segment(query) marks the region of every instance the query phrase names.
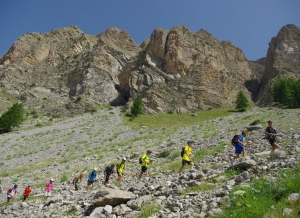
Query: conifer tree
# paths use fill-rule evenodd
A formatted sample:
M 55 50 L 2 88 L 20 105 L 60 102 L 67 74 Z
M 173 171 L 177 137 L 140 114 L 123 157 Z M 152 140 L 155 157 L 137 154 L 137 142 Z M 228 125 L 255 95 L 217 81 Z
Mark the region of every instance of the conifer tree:
M 0 133 L 3 133 L 12 131 L 12 128 L 17 127 L 24 121 L 24 111 L 23 104 L 21 103 L 15 103 L 12 107 L 7 110 L 9 111 L 4 112 L 0 118 Z
M 243 92 L 241 91 L 240 90 L 237 96 L 236 103 L 236 110 L 243 112 L 246 111 L 247 107 L 249 106 L 249 102 L 247 98 Z
M 137 115 L 142 114 L 143 108 L 142 96 L 140 95 L 139 94 L 135 100 L 134 99 L 133 106 L 131 108 L 131 114 L 133 118 L 139 116 Z

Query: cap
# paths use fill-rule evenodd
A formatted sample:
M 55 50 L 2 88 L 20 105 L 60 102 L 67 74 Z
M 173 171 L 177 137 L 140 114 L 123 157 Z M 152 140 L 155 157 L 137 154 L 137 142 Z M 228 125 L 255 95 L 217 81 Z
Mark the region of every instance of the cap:
M 98 171 L 97 170 L 96 166 L 95 168 L 93 168 L 94 171 Z
M 147 150 L 147 153 L 152 153 L 152 151 L 151 150 Z
M 126 158 L 124 157 L 121 159 L 126 161 Z
M 53 177 L 52 179 L 51 177 L 50 181 L 54 181 Z
M 191 143 L 194 143 L 194 141 L 192 140 L 188 140 L 187 143 L 187 144 Z

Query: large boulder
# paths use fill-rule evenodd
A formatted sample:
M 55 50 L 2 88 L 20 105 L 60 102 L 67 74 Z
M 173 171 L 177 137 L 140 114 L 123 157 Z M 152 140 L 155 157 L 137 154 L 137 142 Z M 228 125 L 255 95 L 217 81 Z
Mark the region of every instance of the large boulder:
M 121 204 L 125 204 L 132 199 L 134 199 L 137 197 L 131 192 L 125 191 L 117 189 L 110 189 L 104 188 L 100 190 L 95 194 L 94 199 L 96 199 L 93 204 L 96 206 L 100 207 L 102 206 L 103 207 L 107 205 L 116 206 Z

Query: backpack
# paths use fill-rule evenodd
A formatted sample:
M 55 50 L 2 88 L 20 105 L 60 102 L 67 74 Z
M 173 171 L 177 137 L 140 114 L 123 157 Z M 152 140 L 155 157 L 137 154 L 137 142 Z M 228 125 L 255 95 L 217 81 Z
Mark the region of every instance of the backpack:
M 72 180 L 72 183 L 74 186 L 78 178 L 76 177 Z
M 140 164 L 144 163 L 142 162 L 142 158 L 140 156 L 139 160 L 139 164 Z
M 10 194 L 12 190 L 12 188 L 10 188 L 9 190 L 8 188 L 7 194 Z
M 238 143 L 238 139 L 239 135 L 234 135 L 234 136 L 231 141 L 232 146 L 234 146 Z
M 181 157 L 185 156 L 184 155 L 184 152 L 185 148 L 184 146 L 181 151 Z

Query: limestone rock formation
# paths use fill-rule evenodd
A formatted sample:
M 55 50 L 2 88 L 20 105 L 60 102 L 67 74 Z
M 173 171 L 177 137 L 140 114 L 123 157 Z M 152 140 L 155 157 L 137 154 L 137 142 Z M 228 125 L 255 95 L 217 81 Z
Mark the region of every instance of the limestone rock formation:
M 273 86 L 276 81 L 283 78 L 290 78 L 299 79 L 300 77 L 300 28 L 292 24 L 289 24 L 281 28 L 277 36 L 272 38 L 270 43 L 265 62 L 265 68 L 263 77 L 262 77 L 259 94 L 259 103 L 262 105 L 266 105 L 270 103 L 272 99 L 269 90 L 269 88 Z
M 126 31 L 122 31 L 114 27 L 109 28 L 104 32 L 96 36 L 86 35 L 76 26 L 70 27 L 53 30 L 45 34 L 33 33 L 22 35 L 0 61 L 0 81 L 2 90 L 15 98 L 27 103 L 28 106 L 34 108 L 43 106 L 43 111 L 49 111 L 53 105 L 60 111 L 60 114 L 70 113 L 69 109 L 77 105 L 67 108 L 72 102 L 70 98 L 78 96 L 103 104 L 107 104 L 118 95 L 115 85 L 119 83 L 117 76 L 121 71 L 126 62 L 140 50 Z M 83 112 L 92 109 L 90 103 L 87 108 L 83 107 L 79 112 Z
M 127 97 L 135 98 L 138 94 L 142 94 L 147 113 L 155 113 L 166 112 L 169 110 L 180 112 L 213 108 L 229 107 L 233 106 L 238 91 L 242 90 L 248 97 L 251 102 L 250 92 L 245 87 L 246 82 L 256 78 L 255 74 L 251 70 L 247 61 L 241 49 L 237 48 L 227 41 L 220 42 L 204 29 L 194 33 L 184 26 L 177 26 L 168 31 L 158 28 L 153 31 L 150 41 L 144 51 L 139 54 L 135 61 L 130 64 L 118 75 L 121 89 L 126 90 L 131 94 Z

